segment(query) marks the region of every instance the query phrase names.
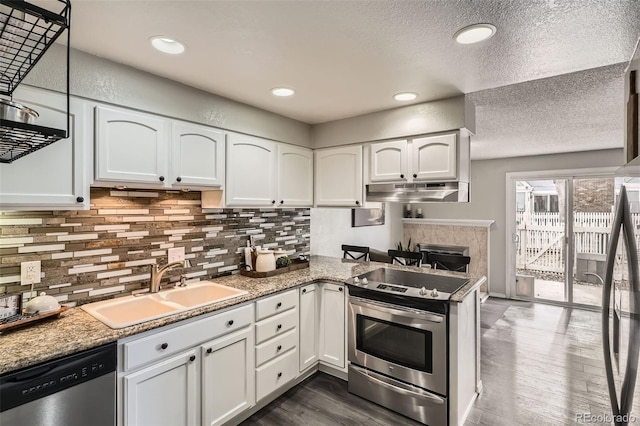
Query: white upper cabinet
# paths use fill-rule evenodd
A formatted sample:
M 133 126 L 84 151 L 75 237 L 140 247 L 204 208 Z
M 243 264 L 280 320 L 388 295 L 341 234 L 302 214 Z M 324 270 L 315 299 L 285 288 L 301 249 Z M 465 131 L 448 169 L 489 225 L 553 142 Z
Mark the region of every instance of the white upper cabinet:
M 370 148 L 370 182 L 398 181 L 407 180 L 409 176 L 408 169 L 408 144 L 406 140 L 399 140 L 372 144 Z
M 227 139 L 227 163 L 226 204 L 230 206 L 269 206 L 296 207 L 311 206 L 313 202 L 313 172 L 312 151 L 306 148 L 274 142 L 254 137 L 237 134 L 228 134 Z
M 86 168 L 91 166 L 86 157 L 87 146 L 92 140 L 89 106 L 82 100 L 71 99 L 69 137 L 55 142 L 41 149 L 16 160 L 9 164 L 0 164 L 0 210 L 68 210 L 87 209 L 89 205 L 89 188 Z M 44 90 L 24 87 L 16 90 L 14 94 L 14 101 L 22 103 L 38 112 L 40 116 L 34 124 L 59 129 L 67 129 L 67 108 L 65 95 Z
M 457 135 L 453 133 L 442 135 L 414 138 L 411 144 L 412 170 L 411 169 L 412 177 L 417 180 L 440 180 L 455 179 L 458 177 L 457 162 Z
M 267 206 L 276 204 L 276 143 L 258 138 L 237 134 L 229 134 L 227 138 L 227 168 L 226 191 L 226 204 L 230 206 Z
M 168 154 L 170 131 L 170 122 L 160 117 L 128 110 L 103 106 L 98 106 L 95 111 L 96 139 L 96 165 L 95 175 L 96 181 L 129 182 L 133 183 L 154 184 L 162 187 L 167 178 L 168 164 Z
M 278 144 L 278 192 L 278 204 L 282 206 L 311 206 L 313 203 L 313 155 L 312 150 L 306 148 L 285 144 Z
M 408 140 L 400 140 L 370 144 L 369 182 L 373 183 L 380 182 L 402 182 L 456 180 L 462 178 L 458 169 L 459 161 L 464 160 L 460 156 L 457 137 L 457 133 L 418 137 Z
M 343 206 L 354 207 L 361 206 L 363 197 L 362 166 L 362 145 L 326 149 L 315 151 L 315 205 L 320 206 Z
M 214 186 L 223 187 L 225 176 L 225 133 L 215 129 L 183 122 L 174 121 L 172 125 L 171 150 L 171 186 Z

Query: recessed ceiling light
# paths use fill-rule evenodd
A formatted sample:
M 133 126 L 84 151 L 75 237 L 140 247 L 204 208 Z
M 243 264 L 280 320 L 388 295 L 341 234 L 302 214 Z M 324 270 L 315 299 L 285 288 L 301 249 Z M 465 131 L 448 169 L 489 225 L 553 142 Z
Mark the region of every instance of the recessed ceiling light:
M 417 93 L 411 92 L 401 92 L 403 93 L 398 93 L 393 96 L 396 101 L 409 101 L 413 100 L 417 98 Z
M 276 96 L 282 97 L 286 97 L 291 96 L 296 92 L 293 89 L 289 88 L 282 87 L 279 87 L 271 89 L 271 93 Z
M 454 38 L 459 44 L 471 44 L 486 40 L 494 35 L 496 31 L 496 27 L 491 24 L 474 24 L 461 29 L 455 33 Z
M 185 45 L 179 41 L 173 38 L 165 36 L 155 36 L 150 38 L 151 43 L 154 48 L 164 53 L 176 55 L 185 52 Z

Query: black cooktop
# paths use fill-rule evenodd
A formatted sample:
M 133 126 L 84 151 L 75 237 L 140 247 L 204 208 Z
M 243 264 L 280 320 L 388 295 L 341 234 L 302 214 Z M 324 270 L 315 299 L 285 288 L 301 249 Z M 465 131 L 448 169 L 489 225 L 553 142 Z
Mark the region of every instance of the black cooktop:
M 358 276 L 359 279 L 366 278 L 370 282 L 392 284 L 407 287 L 420 288 L 424 287 L 428 290 L 436 289 L 440 291 L 452 294 L 470 281 L 466 278 L 462 278 L 408 271 L 381 268 Z
M 452 294 L 468 283 L 469 279 L 441 275 L 383 268 L 381 268 L 350 278 L 345 282 L 349 287 L 350 296 L 376 300 L 399 305 L 445 313 Z

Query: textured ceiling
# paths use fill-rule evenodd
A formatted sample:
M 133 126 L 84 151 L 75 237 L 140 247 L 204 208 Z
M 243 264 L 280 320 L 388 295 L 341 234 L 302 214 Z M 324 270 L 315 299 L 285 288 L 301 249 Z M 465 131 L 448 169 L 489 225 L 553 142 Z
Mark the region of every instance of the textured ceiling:
M 483 159 L 606 149 L 622 147 L 624 136 L 624 64 L 610 66 L 472 93 L 468 96 L 476 106 L 476 135 L 472 138 L 471 155 L 472 159 Z
M 434 0 L 372 1 L 303 0 L 257 1 L 209 1 L 73 0 L 72 43 L 73 47 L 199 88 L 309 123 L 319 123 L 399 106 L 391 96 L 400 91 L 419 92 L 418 103 L 627 61 L 640 34 L 640 2 L 633 0 L 484 0 L 438 1 Z M 463 46 L 455 43 L 452 36 L 460 27 L 479 22 L 490 22 L 498 28 L 497 34 L 483 44 Z M 158 53 L 149 47 L 148 37 L 159 34 L 174 36 L 187 44 L 187 53 L 174 57 Z M 293 98 L 282 99 L 273 97 L 268 90 L 278 85 L 293 86 L 298 92 Z

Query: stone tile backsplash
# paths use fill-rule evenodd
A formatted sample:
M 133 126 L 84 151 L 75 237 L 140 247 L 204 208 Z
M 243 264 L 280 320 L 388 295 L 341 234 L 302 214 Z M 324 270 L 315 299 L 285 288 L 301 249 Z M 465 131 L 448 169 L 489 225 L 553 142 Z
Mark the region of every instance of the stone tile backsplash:
M 190 282 L 238 272 L 244 261 L 243 249 L 250 235 L 254 236 L 256 244 L 268 248 L 282 248 L 291 256 L 310 253 L 310 212 L 309 208 L 289 209 L 201 209 L 200 192 L 160 191 L 121 191 L 98 188 L 91 188 L 91 210 L 82 211 L 0 212 L 0 292 L 21 293 L 28 298 L 30 286 L 20 284 L 20 262 L 40 259 L 42 266 L 42 282 L 34 286 L 34 292 L 44 291 L 70 306 L 115 296 L 146 291 L 150 273 L 150 264 L 167 264 L 168 248 L 183 246 L 191 267 L 185 269 L 177 268 L 167 272 L 162 284 L 175 283 L 183 274 Z

